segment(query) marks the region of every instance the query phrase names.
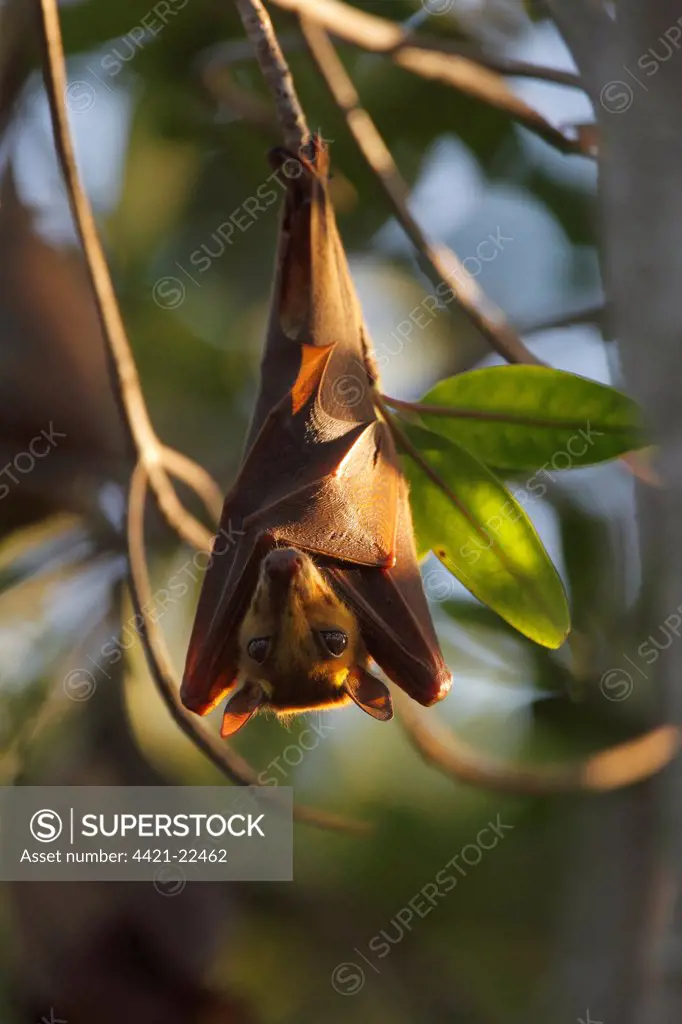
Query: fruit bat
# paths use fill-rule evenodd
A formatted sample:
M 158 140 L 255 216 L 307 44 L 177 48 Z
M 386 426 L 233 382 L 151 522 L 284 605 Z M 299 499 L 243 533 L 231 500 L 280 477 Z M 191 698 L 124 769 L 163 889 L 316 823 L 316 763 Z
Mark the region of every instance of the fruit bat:
M 269 324 L 261 368 L 261 382 L 241 470 L 225 501 L 220 529 L 207 568 L 189 646 L 181 693 L 185 707 L 203 716 L 228 697 L 222 728 L 223 737 L 234 734 L 256 712 L 267 709 L 284 716 L 353 702 L 376 719 L 388 720 L 393 713 L 388 686 L 370 669 L 371 661 L 421 705 L 431 705 L 446 695 L 452 680 L 440 650 L 421 583 L 407 489 L 389 427 L 375 407 L 377 381 L 369 344 L 328 193 L 328 150 L 317 136 L 297 157 L 280 148 L 270 155 L 275 166 L 288 171 Z M 219 538 L 228 534 L 237 542 L 226 546 Z

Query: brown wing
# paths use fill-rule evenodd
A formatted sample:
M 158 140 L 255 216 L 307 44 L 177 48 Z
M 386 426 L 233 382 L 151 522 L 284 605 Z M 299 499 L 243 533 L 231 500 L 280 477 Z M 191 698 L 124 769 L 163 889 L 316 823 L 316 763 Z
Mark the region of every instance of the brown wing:
M 376 570 L 365 568 L 328 567 L 325 571 L 338 593 L 353 609 L 359 617 L 363 638 L 370 654 L 391 680 L 421 704 L 428 706 L 445 697 L 451 685 L 451 674 L 442 656 L 423 589 L 416 553 L 406 482 L 401 479 L 398 503 L 395 564 L 391 569 Z
M 183 703 L 189 709 L 203 715 L 211 711 L 235 684 L 238 665 L 238 629 L 257 581 L 261 559 L 273 545 L 274 540 L 253 530 L 245 530 L 232 519 L 232 505 L 226 503 L 204 580 L 190 640 L 180 694 Z M 234 545 L 224 538 L 236 537 Z
M 244 464 L 223 511 L 221 532 L 240 531 L 232 555 L 215 553 L 225 542 L 219 533 L 203 587 L 189 649 L 182 693 L 184 704 L 202 714 L 214 706 L 235 682 L 238 628 L 252 594 L 263 554 L 278 542 L 294 545 L 318 557 L 339 591 L 359 614 L 369 651 L 389 676 L 425 705 L 444 695 L 448 678 L 423 593 L 414 545 L 407 493 L 387 426 L 377 418 L 373 400 L 374 380 L 368 366 L 362 319 L 327 192 L 327 153 L 319 142 L 314 163 L 302 159 L 300 177 L 289 182 L 280 237 L 277 274 L 262 368 L 261 386 L 250 431 Z
M 397 483 L 382 423 L 356 424 L 336 438 L 312 440 L 306 434 L 317 405 L 315 394 L 295 416 L 289 415 L 285 402 L 272 411 L 253 445 L 231 493 L 227 497 L 202 588 L 186 662 L 181 697 L 187 707 L 204 715 L 214 707 L 236 682 L 238 655 L 237 640 L 238 628 L 256 584 L 261 558 L 277 543 L 288 543 L 307 551 L 372 566 L 392 565 L 395 558 L 395 500 Z M 329 422 L 326 432 L 333 433 Z
M 266 343 L 261 364 L 260 387 L 246 445 L 248 451 L 272 409 L 288 395 L 292 395 L 309 358 L 308 349 L 334 349 L 334 356 L 322 386 L 321 405 L 329 415 L 344 422 L 367 422 L 375 418 L 371 392 L 372 381 L 366 367 L 362 317 L 336 226 L 334 212 L 327 191 L 328 153 L 319 142 L 314 164 L 282 150 L 274 151 L 273 158 L 283 174 L 287 167 L 298 166 L 301 175 L 289 178 L 280 230 L 276 271 Z

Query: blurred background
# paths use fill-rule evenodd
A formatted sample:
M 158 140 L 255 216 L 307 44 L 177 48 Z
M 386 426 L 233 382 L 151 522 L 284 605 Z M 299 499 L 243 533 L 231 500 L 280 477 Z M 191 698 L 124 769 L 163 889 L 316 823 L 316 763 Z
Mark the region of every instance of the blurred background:
M 586 908 L 610 874 L 600 798 L 519 798 L 473 790 L 441 776 L 418 759 L 395 721 L 382 727 L 352 708 L 324 715 L 282 726 L 259 718 L 235 743 L 267 784 L 293 785 L 297 799 L 373 823 L 373 835 L 361 839 L 300 824 L 295 833 L 295 880 L 292 884 L 190 885 L 171 897 L 147 885 L 4 885 L 0 904 L 0 1019 L 7 1021 L 259 1023 L 449 1021 L 466 1024 L 602 1019 L 574 979 Z M 1 784 L 228 784 L 172 723 L 149 678 L 126 591 L 121 527 L 130 462 L 106 367 L 102 338 L 58 166 L 40 70 L 40 42 L 32 5 L 7 1 L 0 7 L 0 457 L 0 700 Z M 61 5 L 70 84 L 65 96 L 84 186 L 93 203 L 153 421 L 162 440 L 198 460 L 226 490 L 237 469 L 255 392 L 274 258 L 280 196 L 255 210 L 271 173 L 265 153 L 280 140 L 270 101 L 232 4 L 200 0 L 149 5 L 148 0 L 75 0 Z M 502 237 L 496 257 L 475 270 L 476 279 L 543 361 L 605 382 L 620 383 L 616 350 L 598 325 L 601 294 L 593 221 L 596 169 L 590 158 L 562 154 L 495 109 L 346 44 L 339 45 L 344 62 L 411 188 L 410 209 L 432 238 L 473 261 L 482 240 Z M 535 647 L 474 601 L 436 561 L 424 564 L 425 585 L 455 684 L 446 702 L 429 713 L 482 751 L 512 762 L 562 762 L 636 734 L 648 719 L 651 669 L 635 652 L 644 639 L 629 627 L 640 580 L 633 479 L 623 462 L 555 475 L 546 495 L 527 507 L 569 590 L 575 632 L 558 653 Z M 333 200 L 388 395 L 414 399 L 444 376 L 497 361 L 467 320 L 448 309 L 406 339 L 397 327 L 432 289 L 302 44 L 294 18 L 271 9 L 310 124 L 332 141 Z M 371 13 L 504 56 L 571 70 L 571 60 L 553 24 L 517 0 L 456 0 L 424 7 L 408 0 L 357 3 Z M 158 616 L 178 670 L 182 667 L 201 578 L 192 553 L 149 511 L 148 532 L 153 584 L 174 594 Z M 511 77 L 510 88 L 557 126 L 591 122 L 591 106 L 580 89 Z M 454 874 L 457 883 L 424 913 L 423 888 L 489 824 L 508 825 L 493 848 Z M 605 940 L 627 934 L 628 922 L 604 917 L 593 925 Z M 46 457 L 24 457 L 33 439 L 48 434 Z M 633 819 L 633 851 L 647 827 L 646 815 Z M 609 671 L 618 672 L 619 685 L 599 685 Z M 397 916 L 415 898 L 422 913 Z

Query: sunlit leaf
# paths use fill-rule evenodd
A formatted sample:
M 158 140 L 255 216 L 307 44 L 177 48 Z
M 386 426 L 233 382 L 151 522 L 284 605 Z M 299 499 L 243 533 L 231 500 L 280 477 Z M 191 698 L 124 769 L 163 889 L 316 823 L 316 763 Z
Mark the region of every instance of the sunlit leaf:
M 545 467 L 558 470 L 602 462 L 641 447 L 645 442 L 638 408 L 635 402 L 615 389 L 573 374 L 540 366 L 500 366 L 465 373 L 440 382 L 424 396 L 421 403 L 441 409 L 441 415 L 420 411 L 420 416 L 428 428 L 464 445 L 483 462 L 501 470 L 535 470 Z
M 422 467 L 410 457 L 404 457 L 404 467 L 411 484 L 411 503 L 419 548 L 430 547 L 440 560 L 475 596 L 523 634 L 546 647 L 555 648 L 561 645 L 570 628 L 569 612 L 562 582 L 531 522 L 521 506 L 499 480 L 463 447 L 432 432 L 405 424 L 403 429 L 427 465 Z

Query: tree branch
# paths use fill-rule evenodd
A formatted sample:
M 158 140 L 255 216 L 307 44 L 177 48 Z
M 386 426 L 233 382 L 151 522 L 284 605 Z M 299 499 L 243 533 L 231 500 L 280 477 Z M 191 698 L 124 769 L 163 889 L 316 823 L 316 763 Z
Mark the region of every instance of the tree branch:
M 210 474 L 201 466 L 193 460 L 172 448 L 162 446 L 162 460 L 165 467 L 172 476 L 189 486 L 202 500 L 212 520 L 218 524 L 221 516 L 224 498 L 220 487 Z
M 445 775 L 461 782 L 481 788 L 514 795 L 544 795 L 581 792 L 607 792 L 636 784 L 656 774 L 674 758 L 680 748 L 680 734 L 676 728 L 669 726 L 658 727 L 632 740 L 619 744 L 575 764 L 550 765 L 525 768 L 494 762 L 482 756 L 446 729 L 431 721 L 427 723 L 411 701 L 400 695 L 396 704 L 401 722 L 412 745 L 424 760 Z
M 422 77 L 439 81 L 500 110 L 565 153 L 592 155 L 579 139 L 568 137 L 515 94 L 500 75 L 481 62 L 428 40 L 423 48 L 404 26 L 357 9 L 338 0 L 273 0 L 278 6 L 316 24 L 339 37 L 370 51 L 387 54 L 394 64 Z
M 682 407 L 678 396 L 682 369 L 682 305 L 680 301 L 682 198 L 678 169 L 682 158 L 682 138 L 679 128 L 680 64 L 673 59 L 649 86 L 634 73 L 640 59 L 674 25 L 678 14 L 670 0 L 619 0 L 609 13 L 598 0 L 549 0 L 548 5 L 583 77 L 600 126 L 599 193 L 600 255 L 605 278 L 610 326 L 618 342 L 620 362 L 627 387 L 642 407 L 657 445 L 657 468 L 664 485 L 659 492 L 637 488 L 637 525 L 640 536 L 640 601 L 628 628 L 642 639 L 664 625 L 682 594 L 682 565 L 679 557 L 682 516 Z M 566 978 L 569 987 L 584 998 L 601 991 L 599 1017 L 628 1024 L 671 1024 L 682 1016 L 682 799 L 682 759 L 678 756 L 652 787 L 642 787 L 628 814 L 591 852 L 592 859 L 609 862 L 609 877 L 619 876 L 621 882 L 611 898 L 606 898 L 594 881 L 577 927 L 585 970 Z M 661 716 L 682 728 L 681 653 L 677 641 L 661 651 L 654 678 Z M 632 822 L 639 819 L 636 875 L 632 871 Z M 608 934 L 595 935 L 592 925 L 596 919 L 611 922 Z M 598 979 L 588 966 L 601 960 Z M 652 820 L 654 810 L 665 815 L 664 823 Z M 624 922 L 630 931 L 624 946 Z
M 127 336 L 90 204 L 80 182 L 64 99 L 67 86 L 65 63 L 57 0 L 40 0 L 41 27 L 45 53 L 44 80 L 50 106 L 55 144 L 77 230 L 80 238 L 106 345 L 110 374 L 130 448 L 148 469 L 152 490 L 166 519 L 182 538 L 197 547 L 210 547 L 211 533 L 182 506 L 164 468 L 164 449 L 155 433 L 146 407 L 136 366 Z M 185 470 L 190 460 L 185 460 Z
M 450 39 L 418 34 L 410 34 L 395 47 L 386 51 L 390 56 L 403 49 L 416 47 L 422 50 L 460 57 L 506 76 L 536 79 L 550 83 L 583 90 L 584 86 L 579 76 L 573 72 L 552 68 L 493 54 L 489 54 L 470 44 L 463 44 Z
M 410 212 L 407 203 L 408 189 L 389 150 L 368 113 L 363 109 L 355 87 L 324 30 L 308 19 L 301 19 L 301 28 L 314 61 L 331 94 L 344 116 L 347 124 L 365 160 L 377 177 L 399 222 L 422 257 L 429 277 L 436 287 L 443 286 L 454 293 L 451 281 L 455 275 L 466 284 L 455 293 L 453 300 L 493 348 L 509 362 L 536 364 L 542 363 L 530 351 L 507 323 L 501 310 L 488 300 L 477 283 L 466 271 L 453 251 L 444 246 L 435 247 L 429 240 Z
M 506 76 L 536 79 L 554 84 L 583 90 L 581 78 L 573 72 L 539 65 L 496 54 L 486 53 L 470 42 L 462 43 L 453 39 L 405 31 L 405 35 L 395 46 L 384 51 L 389 57 L 398 50 L 410 47 L 457 56 Z M 224 68 L 253 59 L 253 50 L 249 41 L 230 40 L 210 48 L 209 63 Z M 286 55 L 301 50 L 304 44 L 299 34 L 280 34 L 279 41 L 282 53 Z M 363 49 L 363 41 L 361 35 L 356 35 L 351 42 Z M 333 35 L 337 35 L 325 19 L 322 23 Z
M 310 135 L 305 116 L 297 96 L 290 70 L 277 40 L 269 15 L 260 0 L 236 0 L 236 5 L 246 32 L 253 45 L 261 69 L 275 101 L 278 116 L 282 129 L 285 143 L 293 152 L 297 152 L 308 142 Z

